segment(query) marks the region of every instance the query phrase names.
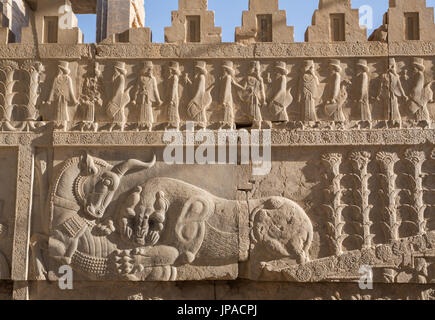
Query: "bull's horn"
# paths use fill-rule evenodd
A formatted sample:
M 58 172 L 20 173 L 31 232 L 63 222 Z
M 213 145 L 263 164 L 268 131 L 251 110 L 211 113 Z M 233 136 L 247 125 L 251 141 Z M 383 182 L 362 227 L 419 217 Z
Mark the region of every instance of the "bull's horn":
M 132 170 L 139 169 L 146 169 L 150 168 L 154 166 L 156 162 L 156 157 L 154 154 L 152 162 L 147 163 L 137 160 L 131 159 L 121 163 L 114 167 L 112 171 L 113 172 L 121 177 L 125 175 L 128 172 Z

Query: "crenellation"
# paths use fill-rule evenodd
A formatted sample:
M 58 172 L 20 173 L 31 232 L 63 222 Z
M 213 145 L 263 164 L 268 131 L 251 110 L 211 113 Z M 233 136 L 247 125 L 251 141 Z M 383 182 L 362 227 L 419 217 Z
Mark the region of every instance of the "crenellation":
M 223 30 L 219 27 L 215 27 L 214 20 L 215 22 L 214 11 L 208 11 L 208 0 L 179 0 L 179 11 L 172 11 L 172 25 L 165 28 L 165 42 L 175 44 L 192 43 L 213 44 L 222 42 L 221 35 Z
M 427 8 L 425 0 L 410 1 L 398 0 L 390 0 L 390 7 L 387 14 L 388 28 L 388 39 L 390 42 L 397 41 L 416 40 L 427 41 L 435 41 L 434 8 Z
M 352 43 L 353 42 L 363 42 L 367 41 L 367 31 L 365 27 L 359 25 L 359 13 L 358 9 L 352 9 L 350 0 L 320 0 L 319 5 L 319 9 L 314 12 L 312 22 L 312 26 L 309 26 L 304 37 L 306 42 L 338 42 L 343 41 Z
M 22 39 L 21 43 L 25 43 L 32 44 L 36 43 L 41 44 L 51 43 L 66 44 L 79 44 L 83 43 L 83 36 L 82 32 L 78 27 L 78 20 L 74 13 L 70 10 L 71 6 L 70 0 L 38 0 L 38 9 L 32 13 L 31 22 L 28 26 L 22 28 Z
M 279 10 L 278 5 L 278 0 L 269 1 L 255 0 L 249 0 L 249 10 L 243 12 L 242 21 L 242 26 L 237 28 L 235 34 L 235 42 L 245 44 L 262 42 L 285 43 L 290 43 L 294 42 L 294 27 L 288 27 L 286 13 L 284 10 Z

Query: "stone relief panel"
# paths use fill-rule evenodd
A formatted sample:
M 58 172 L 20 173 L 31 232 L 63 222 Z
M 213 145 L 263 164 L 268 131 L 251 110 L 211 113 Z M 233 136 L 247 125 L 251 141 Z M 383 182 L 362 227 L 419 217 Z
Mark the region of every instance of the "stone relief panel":
M 344 148 L 328 148 L 325 153 L 321 148 L 314 152 L 311 148 L 275 148 L 272 154 L 273 163 L 270 175 L 256 179 L 249 194 L 250 199 L 279 195 L 293 200 L 300 204 L 312 225 L 312 244 L 307 247 L 309 260 L 302 264 L 289 255 L 277 260 L 263 254 L 269 250 L 262 250 L 263 255 L 256 256 L 252 251 L 245 276 L 249 279 L 265 279 L 279 281 L 296 281 L 309 282 L 360 279 L 359 268 L 365 264 L 373 267 L 376 282 L 399 283 L 429 283 L 433 281 L 434 269 L 432 237 L 434 229 L 432 191 L 433 161 L 430 148 L 391 148 Z M 264 230 L 265 234 L 275 239 L 285 239 L 287 233 L 276 222 L 273 214 L 267 213 L 263 219 L 268 222 Z
M 51 193 L 47 194 L 51 214 L 49 220 L 42 218 L 43 223 L 34 228 L 33 243 L 34 261 L 31 276 L 37 279 L 54 277 L 60 264 L 70 264 L 78 274 L 86 279 L 121 279 L 139 281 L 202 280 L 210 278 L 235 279 L 238 273 L 239 248 L 238 243 L 239 216 L 235 214 L 242 210 L 247 217 L 247 207 L 236 201 L 239 181 L 248 180 L 248 168 L 222 165 L 220 169 L 213 165 L 213 179 L 207 180 L 200 178 L 206 174 L 210 177 L 210 166 L 169 166 L 155 159 L 149 163 L 130 159 L 122 161 L 123 151 L 100 151 L 100 155 L 119 164 L 112 165 L 89 155 L 75 156 L 64 162 L 59 160 L 78 153 L 68 149 L 57 149 L 54 154 L 54 166 L 49 178 L 39 179 L 45 183 L 51 179 Z M 128 150 L 132 157 L 153 159 L 153 152 L 149 149 Z M 47 215 L 40 211 L 38 206 L 34 206 L 34 220 Z M 43 164 L 50 156 L 43 152 L 40 157 Z M 226 183 L 214 184 L 214 182 L 226 176 Z M 162 150 L 155 150 L 158 159 L 162 159 Z M 113 182 L 112 186 L 107 185 L 109 180 Z
M 253 179 L 244 167 L 224 166 L 216 170 L 215 176 L 205 181 L 200 176 L 209 171 L 207 166 L 168 166 L 161 162 L 161 150 L 137 149 L 130 152 L 128 158 L 119 150 L 93 151 L 97 156 L 68 149 L 56 149 L 51 177 L 51 190 L 48 198 L 50 217 L 47 237 L 35 237 L 33 269 L 37 279 L 55 279 L 59 265 L 68 264 L 84 280 L 178 281 L 247 279 L 273 281 L 307 282 L 356 280 L 360 278 L 359 267 L 366 265 L 373 267 L 376 283 L 430 283 L 434 278 L 434 247 L 433 242 L 435 223 L 433 216 L 433 147 L 418 147 L 288 148 L 273 148 L 271 174 Z M 239 186 L 242 181 L 253 183 L 251 188 Z M 33 216 L 42 216 L 35 207 Z
M 1 71 L 2 131 L 36 130 L 46 125 L 48 121 L 53 121 L 55 129 L 81 131 L 158 131 L 170 128 L 183 129 L 186 121 L 194 121 L 198 127 L 212 129 L 251 126 L 255 128 L 303 128 L 356 129 L 365 128 L 374 129 L 412 127 L 430 128 L 433 121 L 433 60 L 428 58 L 390 58 L 349 59 L 284 59 L 276 61 L 263 60 L 163 61 L 89 62 L 61 61 L 41 62 L 4 60 Z M 255 92 L 251 99 L 250 90 Z
M 271 60 L 153 61 L 82 62 L 68 61 L 34 62 L 28 61 L 20 62 L 5 60 L 0 70 L 3 130 L 10 131 L 32 130 L 45 125 L 47 121 L 53 121 L 55 129 L 79 131 L 160 131 L 170 128 L 183 129 L 186 122 L 192 121 L 200 128 L 233 128 L 249 126 L 256 128 L 303 128 L 314 129 L 318 127 L 333 129 L 372 129 L 414 127 L 429 128 L 433 121 L 434 112 L 433 85 L 433 60 L 428 58 L 392 58 L 294 59 Z
M 214 14 L 205 0 L 182 0 L 166 33 L 166 44 L 151 43 L 151 30 L 138 21 L 132 23 L 138 27 L 112 36 L 98 44 L 82 44 L 78 28 L 57 33 L 44 28 L 45 13 L 50 13 L 51 22 L 60 14 L 45 6 L 35 9 L 35 25 L 23 28 L 22 43 L 5 44 L 11 27 L 1 27 L 0 57 L 0 180 L 5 182 L 0 191 L 0 298 L 65 298 L 162 299 L 177 298 L 364 299 L 434 299 L 435 265 L 435 179 L 435 130 L 433 8 L 426 8 L 422 0 L 392 0 L 383 25 L 367 40 L 365 29 L 359 27 L 357 10 L 352 9 L 350 0 L 321 0 L 306 35 L 306 43 L 293 43 L 293 27 L 288 27 L 277 1 L 252 1 L 236 34 L 236 43 L 221 43 L 221 29 L 214 26 Z M 268 175 L 254 176 L 254 162 L 244 163 L 241 154 L 232 165 L 198 164 L 183 153 L 184 164 L 171 165 L 164 162 L 167 132 L 177 134 L 188 143 L 193 130 L 202 133 L 208 142 L 218 140 L 221 129 L 233 129 L 235 134 L 271 129 L 272 167 Z M 61 291 L 57 286 L 60 265 L 70 265 L 74 271 L 74 292 Z M 369 293 L 358 290 L 359 267 L 371 266 L 377 287 Z M 194 139 L 195 147 L 185 145 L 183 150 L 201 151 L 203 160 L 215 147 L 206 148 Z M 45 39 L 32 39 L 34 26 L 41 32 Z M 238 150 L 246 145 L 242 138 L 237 143 Z M 106 289 L 117 286 L 116 292 Z

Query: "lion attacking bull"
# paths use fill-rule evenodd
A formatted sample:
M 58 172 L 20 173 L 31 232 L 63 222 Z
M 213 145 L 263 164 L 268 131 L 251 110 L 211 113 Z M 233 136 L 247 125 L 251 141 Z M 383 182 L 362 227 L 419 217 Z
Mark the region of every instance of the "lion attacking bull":
M 43 261 L 51 261 L 53 267 L 66 264 L 87 278 L 111 279 L 116 278 L 145 281 L 164 281 L 177 280 L 177 268 L 188 265 L 203 266 L 225 264 L 239 261 L 239 241 L 240 215 L 246 214 L 245 224 L 251 223 L 249 240 L 256 249 L 267 253 L 267 259 L 295 258 L 299 264 L 309 262 L 309 251 L 313 238 L 313 228 L 309 218 L 300 206 L 288 199 L 280 197 L 243 201 L 236 201 L 219 198 L 200 188 L 179 180 L 167 178 L 153 178 L 133 188 L 129 192 L 119 195 L 120 184 L 133 177 L 132 171 L 151 169 L 157 160 L 146 163 L 136 160 L 129 160 L 113 166 L 100 159 L 85 155 L 70 159 L 63 163 L 55 176 L 49 203 L 51 220 L 48 255 Z M 39 266 L 38 278 L 47 273 L 43 263 L 37 260 L 34 265 Z M 34 254 L 36 258 L 42 255 Z

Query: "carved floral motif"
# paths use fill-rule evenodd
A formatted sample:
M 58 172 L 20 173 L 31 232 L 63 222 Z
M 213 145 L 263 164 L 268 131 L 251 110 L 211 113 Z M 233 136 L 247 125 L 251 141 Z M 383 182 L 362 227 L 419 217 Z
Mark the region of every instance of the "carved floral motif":
M 396 153 L 379 152 L 376 157 L 377 160 L 381 169 L 380 175 L 383 179 L 382 183 L 383 189 L 379 190 L 379 193 L 385 206 L 385 215 L 386 221 L 383 222 L 388 232 L 388 237 L 392 240 L 399 240 L 399 232 L 400 222 L 398 219 L 398 196 L 400 191 L 396 185 L 397 174 L 395 172 L 395 164 L 400 160 Z
M 353 152 L 349 157 L 356 173 L 352 175 L 355 179 L 355 187 L 353 191 L 355 200 L 358 205 L 353 207 L 358 211 L 359 211 L 362 217 L 362 223 L 363 233 L 362 237 L 363 241 L 363 248 L 372 248 L 372 240 L 374 236 L 371 232 L 371 227 L 373 224 L 370 217 L 370 212 L 373 207 L 368 200 L 371 192 L 369 186 L 369 180 L 371 175 L 368 171 L 368 165 L 371 159 L 371 154 L 368 152 Z
M 327 183 L 332 185 L 325 191 L 327 197 L 324 206 L 327 212 L 331 217 L 332 222 L 328 222 L 328 225 L 331 232 L 330 238 L 336 255 L 340 255 L 343 254 L 343 249 L 342 242 L 346 239 L 347 235 L 342 231 L 345 224 L 342 217 L 342 211 L 346 206 L 341 199 L 345 190 L 341 185 L 341 180 L 344 176 L 340 171 L 340 166 L 342 162 L 342 154 L 334 153 L 329 153 L 322 156 L 322 161 L 325 165 L 328 172 L 328 179 Z
M 426 228 L 427 220 L 425 217 L 425 211 L 427 207 L 424 200 L 424 193 L 423 180 L 424 176 L 422 170 L 423 163 L 426 159 L 426 154 L 422 151 L 408 149 L 405 153 L 405 161 L 406 159 L 410 170 L 411 170 L 413 174 L 407 175 L 411 183 L 411 188 L 409 192 L 413 200 L 413 204 L 408 208 L 413 211 L 415 218 L 415 223 L 418 229 L 418 234 L 423 235 L 427 232 Z

